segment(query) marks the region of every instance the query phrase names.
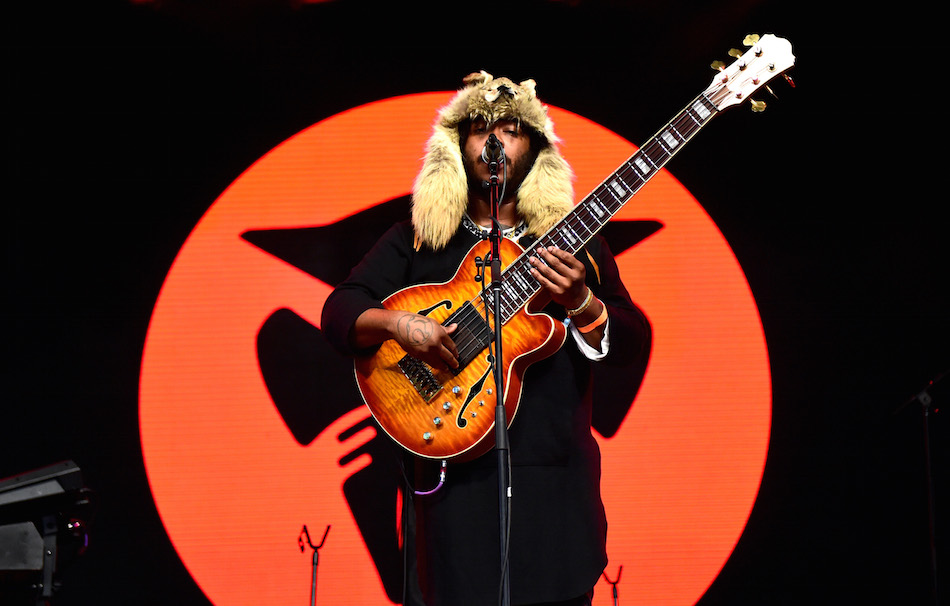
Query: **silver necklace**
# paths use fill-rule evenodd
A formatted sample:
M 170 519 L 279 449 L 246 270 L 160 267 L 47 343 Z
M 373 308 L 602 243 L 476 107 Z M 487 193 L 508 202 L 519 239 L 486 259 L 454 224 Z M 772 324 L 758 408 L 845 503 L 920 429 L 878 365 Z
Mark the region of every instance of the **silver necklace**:
M 490 228 L 481 226 L 475 223 L 466 212 L 462 219 L 462 224 L 470 233 L 483 240 L 488 238 L 491 230 Z M 501 236 L 513 240 L 518 240 L 523 234 L 526 228 L 524 221 L 521 221 L 515 226 L 503 228 L 501 231 Z

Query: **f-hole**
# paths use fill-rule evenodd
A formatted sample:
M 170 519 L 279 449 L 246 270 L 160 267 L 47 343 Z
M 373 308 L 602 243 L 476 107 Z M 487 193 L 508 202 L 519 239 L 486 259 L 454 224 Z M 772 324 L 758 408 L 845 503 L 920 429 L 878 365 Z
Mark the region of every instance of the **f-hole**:
M 418 311 L 417 313 L 420 315 L 427 316 L 435 310 L 440 307 L 444 307 L 448 310 L 451 310 L 453 305 L 451 301 L 447 299 L 440 301 L 429 307 Z
M 464 415 L 471 403 L 482 390 L 487 379 L 492 374 L 493 362 L 493 356 L 489 353 L 486 357 L 487 368 L 480 378 L 469 388 L 468 393 L 464 402 L 460 408 L 457 417 L 456 423 L 459 428 L 465 428 L 468 422 Z

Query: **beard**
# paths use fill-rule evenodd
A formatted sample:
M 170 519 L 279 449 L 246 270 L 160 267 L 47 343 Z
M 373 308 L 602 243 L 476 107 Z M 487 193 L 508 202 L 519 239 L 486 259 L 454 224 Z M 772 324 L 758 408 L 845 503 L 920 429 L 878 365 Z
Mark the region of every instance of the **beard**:
M 501 191 L 503 201 L 514 199 L 534 160 L 533 153 L 527 157 L 514 159 L 506 157 L 504 163 L 499 171 Z M 480 178 L 478 173 L 483 163 L 480 155 L 471 157 L 463 152 L 463 160 L 469 191 L 478 198 L 489 188 L 489 182 Z

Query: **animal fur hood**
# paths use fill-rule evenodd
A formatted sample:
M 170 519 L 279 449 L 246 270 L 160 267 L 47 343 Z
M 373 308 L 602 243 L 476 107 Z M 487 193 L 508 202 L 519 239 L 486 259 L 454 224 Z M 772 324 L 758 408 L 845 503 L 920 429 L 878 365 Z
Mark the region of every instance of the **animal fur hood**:
M 422 168 L 415 181 L 412 192 L 412 220 L 417 246 L 427 246 L 434 250 L 442 249 L 456 233 L 468 204 L 468 187 L 460 144 L 459 126 L 463 121 L 480 117 L 491 124 L 501 119 L 514 119 L 540 134 L 545 141 L 517 193 L 517 211 L 526 223 L 526 234 L 541 236 L 568 212 L 574 205 L 573 172 L 557 148 L 558 138 L 555 133 L 545 105 L 538 100 L 533 79 L 516 84 L 507 78 L 495 78 L 484 71 L 467 76 L 463 81 L 465 85 L 448 104 L 440 110 L 427 144 Z

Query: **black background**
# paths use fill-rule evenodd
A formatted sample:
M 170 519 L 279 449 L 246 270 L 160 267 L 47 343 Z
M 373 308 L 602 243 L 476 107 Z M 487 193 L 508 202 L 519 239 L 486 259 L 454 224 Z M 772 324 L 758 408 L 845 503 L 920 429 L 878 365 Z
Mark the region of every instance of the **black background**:
M 259 157 L 301 129 L 347 108 L 400 94 L 457 88 L 463 75 L 481 69 L 515 79 L 536 78 L 544 101 L 588 117 L 638 144 L 648 138 L 712 79 L 709 66 L 749 33 L 775 33 L 791 40 L 797 60 L 794 89 L 779 81 L 765 114 L 730 109 L 686 147 L 668 168 L 702 203 L 728 240 L 744 269 L 762 314 L 773 370 L 773 434 L 760 495 L 739 546 L 699 604 L 931 603 L 926 488 L 920 404 L 901 405 L 950 367 L 946 201 L 938 191 L 943 163 L 939 41 L 930 31 L 935 14 L 862 5 L 726 1 L 473 3 L 464 5 L 343 0 L 300 6 L 277 2 L 53 2 L 5 10 L 4 306 L 6 362 L 0 436 L 0 478 L 69 458 L 77 462 L 100 501 L 89 551 L 63 572 L 58 604 L 207 604 L 178 560 L 153 507 L 140 454 L 137 419 L 138 370 L 150 313 L 167 270 L 191 229 L 226 186 Z M 938 412 L 931 417 L 938 513 L 946 499 L 946 422 Z M 949 397 L 943 383 L 933 390 L 938 405 Z

